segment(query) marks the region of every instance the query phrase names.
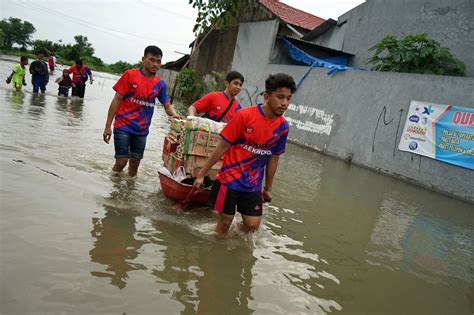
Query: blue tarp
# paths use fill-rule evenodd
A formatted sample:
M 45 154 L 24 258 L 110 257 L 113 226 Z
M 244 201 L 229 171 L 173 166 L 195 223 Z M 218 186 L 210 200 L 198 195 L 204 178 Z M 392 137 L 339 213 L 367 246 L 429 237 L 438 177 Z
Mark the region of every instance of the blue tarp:
M 327 75 L 331 75 L 339 70 L 365 70 L 367 69 L 357 68 L 346 66 L 347 62 L 347 56 L 337 56 L 325 59 L 317 58 L 311 55 L 300 49 L 294 45 L 288 40 L 286 38 L 282 38 L 283 42 L 288 49 L 290 55 L 292 59 L 305 63 L 311 67 L 303 77 L 299 80 L 298 87 L 304 79 L 309 73 L 313 67 L 325 67 L 330 69 L 327 73 Z

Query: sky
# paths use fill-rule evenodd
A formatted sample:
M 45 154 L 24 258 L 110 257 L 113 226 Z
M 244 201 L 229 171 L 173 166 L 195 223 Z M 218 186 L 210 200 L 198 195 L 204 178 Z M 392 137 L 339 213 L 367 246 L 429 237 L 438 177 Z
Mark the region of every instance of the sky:
M 158 45 L 163 51 L 163 62 L 173 61 L 190 52 L 189 44 L 193 41 L 195 36 L 192 31 L 197 13 L 187 0 L 83 0 L 79 1 L 65 0 L 0 0 L 1 19 L 14 17 L 31 22 L 36 29 L 32 39 L 47 39 L 55 42 L 74 43 L 74 35 L 82 35 L 86 36 L 95 49 L 95 55 L 107 63 L 113 63 L 120 60 L 135 63 L 141 59 L 145 47 L 149 45 Z M 334 19 L 365 1 L 361 0 L 281 0 L 286 4 L 326 19 L 330 18 Z

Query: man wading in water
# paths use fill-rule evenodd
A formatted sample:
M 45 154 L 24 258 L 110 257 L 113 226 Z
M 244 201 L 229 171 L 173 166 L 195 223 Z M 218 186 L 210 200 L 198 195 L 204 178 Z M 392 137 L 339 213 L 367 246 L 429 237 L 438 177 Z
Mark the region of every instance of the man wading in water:
M 182 116 L 177 114 L 174 109 L 167 94 L 167 87 L 164 81 L 160 77 L 156 75 L 161 66 L 162 53 L 161 49 L 155 46 L 148 46 L 145 50 L 142 59 L 144 67 L 127 70 L 113 87 L 116 92 L 109 108 L 104 130 L 103 135 L 103 140 L 108 144 L 112 134 L 111 124 L 114 119 L 114 128 L 115 164 L 112 170 L 115 172 L 121 172 L 128 163 L 128 174 L 133 177 L 137 174 L 138 168 L 144 152 L 146 144 L 146 139 L 149 132 L 149 128 L 153 114 L 156 97 L 164 105 L 167 115 L 171 117 L 182 118 Z
M 272 199 L 271 188 L 278 165 L 279 155 L 285 152 L 286 141 L 289 128 L 288 121 L 282 116 L 288 107 L 292 94 L 297 89 L 292 77 L 286 74 L 280 73 L 275 75 L 270 75 L 265 83 L 264 103 L 239 110 L 234 117 L 224 128 L 220 134 L 221 139 L 217 147 L 199 173 L 194 183 L 195 187 L 201 187 L 208 170 L 224 155 L 223 163 L 214 183 L 209 199 L 209 205 L 219 213 L 216 231 L 219 236 L 223 236 L 227 234 L 237 210 L 242 216 L 242 224 L 240 228 L 246 232 L 252 232 L 258 230 L 261 221 L 262 209 L 262 197 L 269 201 Z M 266 183 L 262 190 L 262 184 L 264 173 Z

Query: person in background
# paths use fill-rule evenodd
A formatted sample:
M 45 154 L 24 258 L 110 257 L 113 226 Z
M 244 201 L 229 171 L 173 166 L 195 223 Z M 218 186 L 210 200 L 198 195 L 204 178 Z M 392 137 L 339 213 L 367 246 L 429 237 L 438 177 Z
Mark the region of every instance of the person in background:
M 48 63 L 51 74 L 53 74 L 54 70 L 55 70 L 56 60 L 56 56 L 54 54 L 53 55 L 49 49 L 45 49 L 48 55 Z
M 265 82 L 264 104 L 247 107 L 238 111 L 235 116 L 223 129 L 220 134 L 221 138 L 215 150 L 211 155 L 199 173 L 194 183 L 195 187 L 201 187 L 208 170 L 224 155 L 223 163 L 214 182 L 209 199 L 209 205 L 220 214 L 215 231 L 220 236 L 226 235 L 232 223 L 236 210 L 242 214 L 242 220 L 241 229 L 246 232 L 252 232 L 258 230 L 261 220 L 263 199 L 271 201 L 271 189 L 278 164 L 280 155 L 285 152 L 286 141 L 289 128 L 289 124 L 283 116 L 289 105 L 292 94 L 297 88 L 292 77 L 286 74 L 281 73 L 274 75 L 270 75 Z M 265 176 L 265 184 L 262 191 L 262 183 Z
M 58 91 L 58 96 L 63 96 L 68 97 L 69 93 L 69 89 L 72 87 L 75 87 L 75 85 L 72 81 L 68 71 L 69 70 L 65 69 L 64 68 L 62 76 L 57 78 L 55 82 L 59 84 Z
M 148 46 L 145 49 L 142 59 L 143 67 L 125 71 L 113 88 L 116 93 L 110 104 L 103 134 L 103 140 L 108 144 L 112 135 L 112 122 L 114 122 L 114 129 L 113 129 L 115 153 L 115 163 L 112 169 L 113 172 L 121 172 L 128 163 L 128 174 L 132 177 L 136 175 L 146 146 L 146 141 L 154 110 L 156 100 L 157 98 L 164 107 L 165 111 L 168 116 L 178 118 L 184 118 L 177 114 L 174 109 L 167 94 L 167 87 L 165 83 L 156 73 L 160 68 L 163 54 L 160 48 L 156 46 Z
M 235 98 L 240 92 L 245 79 L 242 74 L 236 71 L 232 71 L 227 74 L 224 82 L 225 84 L 225 91 L 213 92 L 207 94 L 192 104 L 188 109 L 188 114 L 194 116 L 199 113 L 204 113 L 204 117 L 220 122 L 226 122 L 230 121 L 241 107 L 237 99 Z
M 72 96 L 76 96 L 80 98 L 84 98 L 86 83 L 89 79 L 91 85 L 93 82 L 93 78 L 91 70 L 87 66 L 83 64 L 82 60 L 78 59 L 73 66 L 68 69 L 68 73 L 72 73 L 73 75 L 72 80 L 75 86 L 73 86 L 72 91 Z
M 45 93 L 46 89 L 46 85 L 47 85 L 49 81 L 49 77 L 48 66 L 44 60 L 44 52 L 37 52 L 37 59 L 30 64 L 29 71 L 32 75 L 33 93 L 38 93 L 39 90 L 41 90 L 41 93 Z
M 6 81 L 8 85 L 11 81 L 13 86 L 16 91 L 21 91 L 23 85 L 26 86 L 25 76 L 26 74 L 26 67 L 24 66 L 28 65 L 28 57 L 24 56 L 20 56 L 20 63 L 15 65 L 10 75 L 6 80 Z

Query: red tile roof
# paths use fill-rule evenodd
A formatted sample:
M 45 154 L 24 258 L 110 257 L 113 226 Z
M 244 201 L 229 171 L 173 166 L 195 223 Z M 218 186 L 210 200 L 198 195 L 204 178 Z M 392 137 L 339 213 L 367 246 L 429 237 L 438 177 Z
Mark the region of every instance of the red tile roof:
M 295 8 L 283 3 L 278 0 L 259 0 L 260 3 L 286 23 L 300 27 L 304 29 L 311 30 L 325 21 L 324 19 L 313 15 Z

